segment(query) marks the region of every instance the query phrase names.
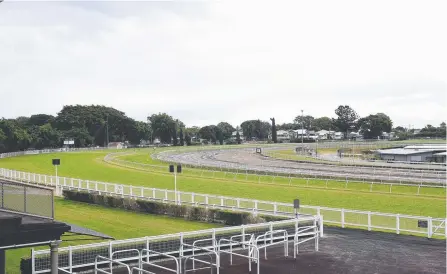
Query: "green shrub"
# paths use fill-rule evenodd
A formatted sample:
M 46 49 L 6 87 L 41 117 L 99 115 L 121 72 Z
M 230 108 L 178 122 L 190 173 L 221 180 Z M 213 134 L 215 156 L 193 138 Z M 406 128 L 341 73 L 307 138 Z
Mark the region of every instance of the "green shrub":
M 155 201 L 136 199 L 124 198 L 117 196 L 100 195 L 96 193 L 89 193 L 84 191 L 68 190 L 63 190 L 63 196 L 67 199 L 82 202 L 106 206 L 108 207 L 119 208 L 131 211 L 160 215 L 167 215 L 173 217 L 179 217 L 193 221 L 200 221 L 214 223 L 221 223 L 226 225 L 235 226 L 245 224 L 264 222 L 265 220 L 259 216 L 255 216 L 250 213 L 231 211 L 216 209 L 208 209 L 203 207 L 199 207 L 184 205 L 177 205 L 170 203 L 164 203 Z

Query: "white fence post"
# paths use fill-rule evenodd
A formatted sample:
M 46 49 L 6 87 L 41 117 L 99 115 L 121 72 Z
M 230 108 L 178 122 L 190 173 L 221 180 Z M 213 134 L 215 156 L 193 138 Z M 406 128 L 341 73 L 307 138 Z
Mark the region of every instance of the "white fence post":
M 431 238 L 432 236 L 433 227 L 432 224 L 432 218 L 430 217 L 429 216 L 427 220 L 428 222 L 428 228 L 427 226 L 428 230 L 427 228 L 428 232 L 428 238 Z
M 32 274 L 35 274 L 36 270 L 35 269 L 35 253 L 34 248 L 31 248 L 31 270 Z
M 341 210 L 341 223 L 343 229 L 345 226 L 345 210 L 343 207 Z
M 399 234 L 400 234 L 400 214 L 397 214 L 396 217 L 396 233 Z
M 68 259 L 69 267 L 69 271 L 72 272 L 72 246 L 69 246 Z
M 369 210 L 368 215 L 368 231 L 371 231 L 371 213 Z
M 324 237 L 324 232 L 323 234 L 324 228 L 324 220 L 323 215 L 319 215 L 320 221 L 319 223 L 320 237 Z

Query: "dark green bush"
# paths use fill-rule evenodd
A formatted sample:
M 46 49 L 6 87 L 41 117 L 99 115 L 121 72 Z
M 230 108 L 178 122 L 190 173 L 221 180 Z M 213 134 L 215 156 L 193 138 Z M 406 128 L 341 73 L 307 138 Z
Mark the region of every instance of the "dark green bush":
M 214 223 L 221 223 L 226 225 L 235 226 L 245 224 L 264 222 L 264 219 L 249 213 L 229 211 L 217 209 L 207 209 L 203 207 L 198 207 L 182 205 L 177 205 L 170 203 L 164 203 L 156 201 L 137 199 L 124 198 L 117 196 L 100 195 L 96 193 L 89 193 L 84 191 L 68 190 L 64 190 L 63 194 L 66 199 L 93 204 L 139 212 L 160 215 L 167 215 L 173 217 L 181 217 L 188 220 L 209 222 Z

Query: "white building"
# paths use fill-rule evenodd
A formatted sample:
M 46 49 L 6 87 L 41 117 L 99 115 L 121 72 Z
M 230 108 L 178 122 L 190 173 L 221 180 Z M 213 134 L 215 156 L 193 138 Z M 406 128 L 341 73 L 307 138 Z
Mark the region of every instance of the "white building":
M 113 149 L 121 149 L 125 148 L 124 144 L 121 142 L 111 142 L 108 144 L 108 148 Z
M 237 138 L 237 131 L 233 131 L 232 134 L 231 138 L 232 140 L 236 140 Z M 244 138 L 243 131 L 241 130 L 239 130 L 240 139 L 243 140 L 244 140 Z
M 289 131 L 283 130 L 279 130 L 276 132 L 277 136 L 277 141 L 280 142 L 289 142 L 291 138 L 290 133 Z
M 333 139 L 336 140 L 340 140 L 344 139 L 344 135 L 343 132 L 335 132 L 333 136 Z

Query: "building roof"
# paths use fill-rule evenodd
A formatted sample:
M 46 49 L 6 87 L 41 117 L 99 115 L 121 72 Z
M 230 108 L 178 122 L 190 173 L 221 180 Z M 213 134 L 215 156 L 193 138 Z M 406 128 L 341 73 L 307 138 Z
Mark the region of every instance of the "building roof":
M 377 150 L 378 153 L 383 154 L 405 155 L 419 154 L 423 153 L 432 152 L 435 150 L 429 149 L 413 149 L 397 148 L 393 148 L 395 149 L 391 149 Z
M 429 144 L 431 145 L 419 145 L 405 146 L 404 149 L 424 149 L 441 150 L 447 150 L 447 145 L 445 144 L 437 144 L 439 145 L 433 144 Z
M 289 132 L 284 130 L 278 130 L 277 133 L 277 135 L 289 134 Z
M 447 156 L 447 152 L 441 152 L 439 153 L 432 154 L 435 156 Z
M 307 133 L 307 129 L 296 129 L 298 130 L 293 130 L 293 132 L 295 132 L 297 134 L 306 134 Z

